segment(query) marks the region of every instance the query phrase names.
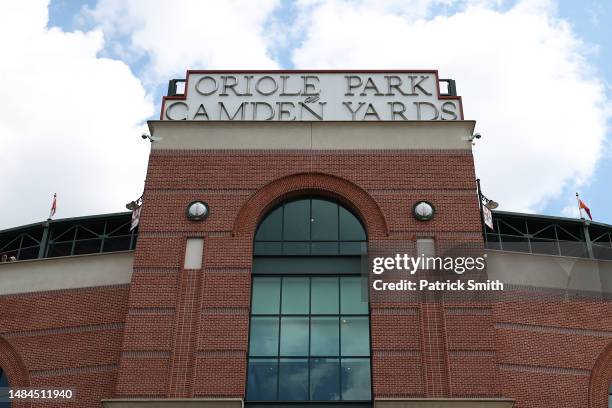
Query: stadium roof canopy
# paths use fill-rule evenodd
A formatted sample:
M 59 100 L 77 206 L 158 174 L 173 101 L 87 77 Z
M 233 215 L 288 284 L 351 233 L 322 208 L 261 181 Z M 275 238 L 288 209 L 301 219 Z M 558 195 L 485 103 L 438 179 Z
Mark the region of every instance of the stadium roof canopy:
M 122 251 L 135 249 L 138 232 L 138 227 L 130 231 L 131 221 L 131 212 L 116 213 L 52 220 L 21 226 L 0 231 L 0 259 L 11 260 L 12 256 L 16 260 L 24 260 Z

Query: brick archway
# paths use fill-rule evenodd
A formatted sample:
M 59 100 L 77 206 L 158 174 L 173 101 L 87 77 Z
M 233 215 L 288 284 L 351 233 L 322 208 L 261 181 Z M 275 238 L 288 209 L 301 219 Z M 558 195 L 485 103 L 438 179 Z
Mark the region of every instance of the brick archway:
M 20 357 L 16 351 L 7 340 L 0 336 L 0 366 L 6 374 L 11 388 L 28 388 L 30 384 L 28 370 Z M 12 403 L 12 406 L 16 408 L 26 408 L 31 406 L 31 402 L 20 402 L 18 403 Z
M 612 381 L 612 342 L 610 342 L 598 357 L 591 372 L 589 387 L 589 408 L 608 408 L 608 392 L 610 384 Z
M 355 212 L 364 224 L 368 235 L 368 239 L 386 237 L 388 233 L 386 222 L 383 214 L 379 206 L 367 192 L 349 181 L 335 176 L 319 173 L 301 173 L 280 178 L 267 184 L 247 200 L 238 213 L 232 230 L 233 236 L 244 237 L 252 237 L 259 222 L 266 213 L 280 202 L 290 198 L 308 194 L 316 194 L 333 199 Z

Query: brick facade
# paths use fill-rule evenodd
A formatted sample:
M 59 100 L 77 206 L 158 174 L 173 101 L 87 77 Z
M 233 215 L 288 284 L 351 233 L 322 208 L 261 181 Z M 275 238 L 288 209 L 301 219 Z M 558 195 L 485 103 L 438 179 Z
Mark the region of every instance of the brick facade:
M 310 193 L 333 198 L 357 213 L 367 229 L 369 245 L 412 242 L 417 237 L 434 237 L 438 245 L 482 242 L 472 153 L 467 150 L 359 151 L 259 151 L 153 150 L 150 157 L 141 223 L 131 285 L 48 292 L 0 297 L 0 364 L 17 386 L 71 386 L 77 389 L 80 407 L 99 407 L 103 398 L 243 398 L 245 392 L 253 234 L 264 213 L 282 200 Z M 431 299 L 392 302 L 371 302 L 372 361 L 374 398 L 456 397 L 516 399 L 516 407 L 606 407 L 607 387 L 612 376 L 612 309 L 607 301 L 568 301 L 552 298 L 538 302 L 532 300 L 501 303 L 454 303 Z M 202 270 L 183 270 L 186 238 L 204 237 L 204 259 Z M 187 203 L 199 198 L 209 203 L 211 214 L 204 222 L 189 222 L 184 215 Z M 410 213 L 413 202 L 424 198 L 436 205 L 436 216 L 430 222 L 418 222 Z
M 76 390 L 78 407 L 100 407 L 100 399 L 113 397 L 125 320 L 127 309 L 128 285 L 113 286 L 42 292 L 19 295 L 0 296 L 0 364 L 7 373 L 11 387 L 54 388 L 70 388 Z M 36 403 L 15 404 L 15 407 L 63 406 L 44 401 Z M 66 405 L 75 405 L 69 401 Z

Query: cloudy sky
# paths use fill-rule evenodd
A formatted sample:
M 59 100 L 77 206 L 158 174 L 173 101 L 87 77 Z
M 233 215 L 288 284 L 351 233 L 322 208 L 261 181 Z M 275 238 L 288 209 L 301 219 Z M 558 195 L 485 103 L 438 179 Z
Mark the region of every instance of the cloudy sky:
M 156 118 L 168 79 L 184 77 L 185 69 L 439 69 L 442 77 L 454 78 L 464 102 L 465 118 L 477 120 L 477 130 L 484 135 L 475 148 L 476 168 L 486 195 L 500 202 L 502 210 L 577 216 L 575 194 L 577 190 L 591 208 L 595 220 L 612 224 L 612 24 L 612 3 L 608 0 L 330 0 L 118 1 L 36 0 L 0 3 L 0 150 L 0 229 L 43 220 L 47 218 L 52 194 L 58 192 L 58 218 L 124 211 L 124 204 L 142 193 L 149 147 L 140 137 L 148 118 Z

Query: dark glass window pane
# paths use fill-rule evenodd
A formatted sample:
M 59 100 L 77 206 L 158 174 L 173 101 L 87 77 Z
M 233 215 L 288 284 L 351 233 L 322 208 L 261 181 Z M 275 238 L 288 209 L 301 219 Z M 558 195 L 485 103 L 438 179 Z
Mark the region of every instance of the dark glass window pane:
M 313 199 L 312 202 L 312 240 L 315 241 L 320 240 L 324 241 L 333 240 L 338 240 L 338 205 L 328 201 Z
M 307 278 L 289 278 L 285 277 L 282 281 L 282 301 L 281 314 L 309 314 L 310 292 L 310 280 Z
M 340 277 L 341 293 L 341 314 L 368 314 L 368 303 L 361 298 L 366 296 L 362 292 L 362 277 Z
M 247 393 L 247 399 L 253 401 L 276 400 L 277 383 L 278 371 L 276 359 L 249 359 Z
M 11 403 L 7 401 L 3 402 L 1 401 L 4 399 L 8 400 L 8 386 L 9 388 L 8 380 L 5 374 L 1 368 L 0 369 L 0 408 L 10 408 L 11 404 Z
M 371 400 L 370 364 L 370 359 L 342 359 L 341 368 L 342 400 Z
M 339 379 L 339 364 L 338 359 L 331 359 L 315 358 L 310 360 L 310 394 L 311 400 L 317 400 L 321 401 L 336 400 L 340 400 Z
M 279 370 L 279 400 L 288 401 L 301 401 L 308 400 L 308 359 L 280 359 Z
M 254 255 L 282 255 L 282 242 L 254 242 Z
M 260 317 L 254 316 L 251 318 L 250 337 L 250 346 L 249 355 L 254 356 L 278 356 L 278 345 L 279 319 L 275 317 Z
M 310 255 L 310 244 L 307 242 L 283 242 L 283 255 Z
M 252 314 L 279 314 L 280 298 L 280 278 L 274 277 L 261 277 L 253 279 L 252 304 Z
M 284 207 L 284 240 L 306 241 L 310 240 L 310 200 L 300 200 L 287 203 Z
M 311 317 L 311 356 L 335 356 L 339 355 L 339 317 Z
M 344 208 L 340 207 L 339 211 L 340 221 L 340 240 L 345 241 L 365 241 L 366 239 L 365 232 L 361 224 L 357 218 L 350 212 Z
M 309 319 L 306 317 L 283 317 L 281 320 L 281 329 L 280 352 L 280 356 L 308 356 L 308 341 Z
M 338 242 L 313 242 L 311 245 L 312 250 L 311 251 L 311 255 L 338 255 Z
M 8 381 L 7 377 L 2 369 L 0 367 L 0 388 L 4 387 L 8 387 Z
M 367 244 L 364 242 L 340 242 L 340 255 L 362 255 L 367 253 Z
M 312 278 L 311 289 L 311 314 L 338 314 L 339 310 L 339 301 L 338 297 L 339 293 L 338 288 L 338 278 L 324 277 L 320 278 Z
M 340 318 L 341 336 L 341 354 L 344 356 L 370 356 L 369 333 L 369 320 L 367 316 L 351 317 L 344 316 Z
M 266 216 L 259 226 L 255 238 L 256 241 L 266 240 L 267 241 L 278 241 L 282 240 L 282 207 L 279 207 Z

